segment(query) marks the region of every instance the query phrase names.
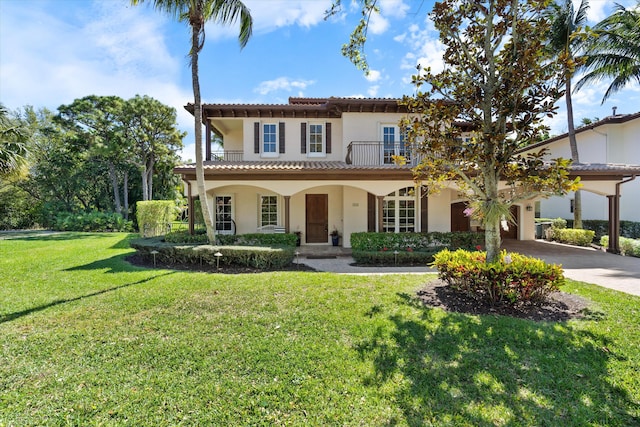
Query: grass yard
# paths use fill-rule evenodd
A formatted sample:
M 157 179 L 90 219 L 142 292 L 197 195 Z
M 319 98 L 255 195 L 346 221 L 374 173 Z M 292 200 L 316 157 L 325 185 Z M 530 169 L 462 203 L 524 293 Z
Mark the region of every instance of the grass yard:
M 141 269 L 125 263 L 130 235 L 66 233 L 47 236 L 26 236 L 0 242 L 0 426 L 51 425 L 106 425 L 161 426 L 189 425 L 490 426 L 640 426 L 640 298 L 573 281 L 564 289 L 594 301 L 586 319 L 559 323 L 541 323 L 496 316 L 470 316 L 422 306 L 414 296 L 429 276 L 413 275 L 375 276 L 345 276 L 326 273 L 276 273 L 228 275 Z

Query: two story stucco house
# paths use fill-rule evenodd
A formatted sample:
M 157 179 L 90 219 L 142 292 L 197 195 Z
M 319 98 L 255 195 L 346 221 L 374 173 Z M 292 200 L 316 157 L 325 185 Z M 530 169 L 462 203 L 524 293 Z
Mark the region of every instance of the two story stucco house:
M 630 114 L 610 116 L 591 124 L 576 129 L 576 138 L 580 163 L 587 164 L 616 164 L 621 165 L 640 164 L 640 112 Z M 630 176 L 629 181 L 620 185 L 620 220 L 640 221 L 640 178 L 634 179 Z M 582 194 L 582 219 L 607 220 L 609 216 L 609 205 L 606 192 L 600 191 L 591 191 L 587 188 Z M 573 193 L 563 197 L 551 197 L 540 202 L 539 211 L 540 216 L 546 218 L 573 218 Z M 529 147 L 531 149 L 547 148 L 551 154 L 551 158 L 559 157 L 572 158 L 567 134 L 566 133 Z
M 300 233 L 302 245 L 327 245 L 330 241 L 330 233 L 336 229 L 342 237 L 341 245 L 351 247 L 350 233 L 366 231 L 399 232 L 460 231 L 477 229 L 479 225 L 471 222 L 464 214 L 465 201 L 453 183 L 436 195 L 427 195 L 426 189 L 415 184 L 411 169 L 420 159 L 413 154 L 398 125 L 400 119 L 408 113 L 397 99 L 330 98 L 290 98 L 287 104 L 260 105 L 246 104 L 203 104 L 203 120 L 206 131 L 205 173 L 207 200 L 214 214 L 217 232 L 243 234 L 271 230 Z M 517 223 L 504 230 L 503 238 L 535 239 L 534 216 L 534 199 L 512 207 Z M 196 194 L 195 165 L 180 165 L 174 170 L 185 180 L 187 197 L 191 202 Z M 223 140 L 223 151 L 212 150 L 212 137 L 214 133 Z M 408 160 L 406 165 L 394 164 L 393 155 L 402 155 Z M 602 174 L 602 169 L 584 170 L 595 179 Z M 466 123 L 458 123 L 464 132 L 471 131 Z M 613 168 L 606 173 L 614 175 Z

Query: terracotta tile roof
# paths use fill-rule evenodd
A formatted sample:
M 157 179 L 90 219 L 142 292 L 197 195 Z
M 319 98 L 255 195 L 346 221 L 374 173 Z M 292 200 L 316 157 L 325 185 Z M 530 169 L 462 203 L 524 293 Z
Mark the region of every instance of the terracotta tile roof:
M 378 170 L 410 170 L 410 166 L 402 166 L 391 164 L 368 166 L 360 166 L 352 165 L 339 161 L 242 161 L 238 162 L 226 161 L 217 161 L 213 162 L 204 162 L 204 170 L 227 170 L 264 171 L 308 171 L 329 170 L 334 171 L 341 170 L 345 171 Z M 186 170 L 195 169 L 195 164 L 186 164 L 177 167 L 177 169 Z

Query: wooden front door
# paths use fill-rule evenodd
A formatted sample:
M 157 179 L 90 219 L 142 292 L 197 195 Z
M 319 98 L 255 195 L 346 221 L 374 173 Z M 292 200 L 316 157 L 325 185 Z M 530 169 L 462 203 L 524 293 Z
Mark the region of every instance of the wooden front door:
M 463 211 L 467 208 L 466 203 L 461 202 L 451 204 L 451 232 L 466 232 L 470 231 L 470 218 L 465 215 Z
M 504 239 L 518 239 L 518 232 L 519 214 L 519 210 L 518 206 L 512 205 L 510 211 L 514 219 L 515 223 L 508 222 L 509 230 L 505 230 L 501 228 L 501 237 L 504 241 Z
M 306 243 L 328 243 L 328 194 L 306 194 Z

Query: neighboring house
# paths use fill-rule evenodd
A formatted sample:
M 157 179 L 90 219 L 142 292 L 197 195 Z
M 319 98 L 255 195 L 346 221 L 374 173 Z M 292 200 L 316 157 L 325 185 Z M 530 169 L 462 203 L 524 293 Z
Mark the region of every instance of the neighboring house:
M 640 112 L 632 114 L 610 116 L 591 124 L 576 129 L 576 136 L 580 164 L 597 164 L 640 165 Z M 640 221 L 640 177 L 620 185 L 620 220 Z M 582 192 L 582 218 L 586 220 L 609 220 L 609 202 L 606 196 L 612 195 L 606 191 L 587 190 Z M 558 218 L 573 219 L 573 196 L 570 194 L 563 197 L 553 197 L 541 201 L 539 207 L 539 215 L 543 218 Z M 545 148 L 549 150 L 552 158 L 560 157 L 571 158 L 569 142 L 567 133 L 526 148 L 527 150 Z
M 425 188 L 414 184 L 411 168 L 421 159 L 414 156 L 397 123 L 408 112 L 396 99 L 330 98 L 290 98 L 288 104 L 266 105 L 203 104 L 203 119 L 206 129 L 205 179 L 208 198 L 218 233 L 252 233 L 268 230 L 300 233 L 302 245 L 329 244 L 331 232 L 336 229 L 342 237 L 342 246 L 351 247 L 350 233 L 368 231 L 401 232 L 451 231 L 472 230 L 479 228 L 462 213 L 465 201 L 453 185 L 436 195 L 427 196 Z M 527 240 L 535 237 L 533 208 L 535 199 L 512 207 L 517 224 L 504 233 L 503 237 Z M 182 175 L 191 207 L 195 192 L 195 165 L 178 166 L 174 171 Z M 581 173 L 589 173 L 593 179 L 605 174 L 607 179 L 617 179 L 623 171 L 613 168 L 591 170 L 587 168 Z M 224 151 L 211 152 L 212 131 L 222 138 Z M 408 160 L 406 165 L 394 165 L 392 155 L 404 155 Z

